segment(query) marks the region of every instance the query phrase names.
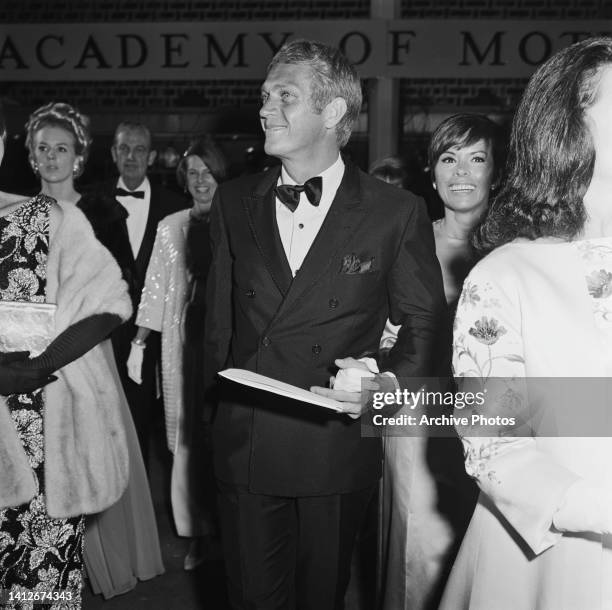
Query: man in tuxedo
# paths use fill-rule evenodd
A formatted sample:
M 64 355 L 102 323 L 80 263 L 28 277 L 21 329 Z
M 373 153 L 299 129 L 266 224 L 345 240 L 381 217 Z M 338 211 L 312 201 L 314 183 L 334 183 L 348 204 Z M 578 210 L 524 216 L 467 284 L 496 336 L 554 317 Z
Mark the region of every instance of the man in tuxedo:
M 209 274 L 206 335 L 207 375 L 228 367 L 248 369 L 341 401 L 341 413 L 226 382 L 221 384 L 212 437 L 231 608 L 324 610 L 342 608 L 356 533 L 381 473 L 381 438 L 366 438 L 361 435 L 361 391 L 324 387 L 336 370 L 358 375 L 369 366 L 358 357 L 376 352 L 387 317 L 402 327 L 382 373 L 373 378 L 378 388 L 395 390 L 398 378 L 431 374 L 434 338 L 445 307 L 440 270 L 435 255 L 432 231 L 422 199 L 368 176 L 340 154 L 361 108 L 361 87 L 356 72 L 339 51 L 317 42 L 295 41 L 284 46 L 273 59 L 261 89 L 261 119 L 267 153 L 280 159 L 283 167 L 219 185 L 212 206 L 213 263 Z
M 135 339 L 136 332 L 135 319 L 154 242 L 158 222 L 166 216 L 186 207 L 188 203 L 179 195 L 149 181 L 146 173 L 155 161 L 156 151 L 152 149 L 151 131 L 143 124 L 134 122 L 122 122 L 116 127 L 111 154 L 119 173 L 119 178 L 103 185 L 102 192 L 120 205 L 116 208 L 122 217 L 121 230 L 117 232 L 115 224 L 107 240 L 113 244 L 108 246 L 117 259 L 130 288 L 134 312 L 132 318 L 117 329 L 112 336 L 113 347 L 120 375 L 138 435 L 145 464 L 148 464 L 148 448 L 151 422 L 156 394 L 155 368 L 159 358 L 159 333 L 151 333 L 145 345 Z M 136 343 L 134 354 L 143 359 L 141 386 L 129 378 L 126 365 L 131 349 L 132 343 Z

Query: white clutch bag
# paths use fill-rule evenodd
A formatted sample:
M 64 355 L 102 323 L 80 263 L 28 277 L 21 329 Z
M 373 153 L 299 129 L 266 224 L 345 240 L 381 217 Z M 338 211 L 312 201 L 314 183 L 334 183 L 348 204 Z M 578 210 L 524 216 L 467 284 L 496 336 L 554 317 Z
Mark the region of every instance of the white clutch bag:
M 0 352 L 22 351 L 26 350 L 30 352 L 30 357 L 36 356 L 43 352 L 48 345 L 53 334 L 56 304 L 16 301 L 6 301 L 0 300 Z

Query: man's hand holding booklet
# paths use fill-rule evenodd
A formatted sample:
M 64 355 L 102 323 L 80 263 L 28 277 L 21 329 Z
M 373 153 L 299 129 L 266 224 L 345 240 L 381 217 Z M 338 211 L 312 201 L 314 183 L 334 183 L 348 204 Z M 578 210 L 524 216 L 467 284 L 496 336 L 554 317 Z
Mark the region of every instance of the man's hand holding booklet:
M 330 378 L 330 388 L 314 386 L 309 391 L 248 370 L 231 368 L 220 372 L 219 375 L 232 381 L 251 387 L 267 391 L 299 401 L 305 402 L 346 414 L 353 418 L 359 417 L 363 413 L 362 386 L 367 390 L 377 390 L 379 386 L 374 379 L 378 371 L 375 361 L 370 358 L 358 360 L 350 358 L 335 360 L 339 370 L 335 377 Z

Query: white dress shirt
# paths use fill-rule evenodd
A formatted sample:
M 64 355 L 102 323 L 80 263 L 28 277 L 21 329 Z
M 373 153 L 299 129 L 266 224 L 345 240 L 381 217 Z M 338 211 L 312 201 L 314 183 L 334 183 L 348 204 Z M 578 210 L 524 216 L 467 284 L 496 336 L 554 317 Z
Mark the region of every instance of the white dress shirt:
M 342 180 L 345 167 L 340 154 L 336 161 L 328 168 L 320 174 L 322 178 L 322 196 L 318 207 L 311 205 L 305 193 L 301 192 L 299 206 L 292 212 L 276 197 L 276 212 L 277 224 L 284 249 L 291 270 L 294 277 L 302 264 L 322 225 Z M 296 181 L 292 179 L 283 167 L 277 184 L 296 185 Z
M 128 211 L 128 217 L 126 221 L 129 239 L 134 258 L 137 257 L 144 235 L 148 218 L 151 196 L 151 184 L 146 176 L 144 180 L 135 190 L 139 190 L 144 191 L 144 198 L 142 199 L 130 196 L 117 196 L 116 199 Z M 121 188 L 129 191 L 122 178 L 120 177 L 117 184 L 117 188 Z
M 323 178 L 321 199 L 318 207 L 311 205 L 305 193 L 301 192 L 299 206 L 292 212 L 276 197 L 276 210 L 277 224 L 284 249 L 293 277 L 297 274 L 324 221 L 343 178 L 345 167 L 340 154 L 336 161 L 319 175 Z M 361 358 L 368 368 L 368 372 L 358 369 L 345 369 L 343 373 L 336 377 L 334 388 L 346 391 L 361 391 L 361 386 L 356 390 L 354 383 L 354 378 L 368 377 L 379 372 L 375 361 L 370 358 Z M 292 185 L 298 184 L 289 175 L 283 166 L 277 185 L 285 184 Z M 395 376 L 392 372 L 386 372 L 382 375 L 388 375 L 394 379 L 396 388 L 400 388 Z

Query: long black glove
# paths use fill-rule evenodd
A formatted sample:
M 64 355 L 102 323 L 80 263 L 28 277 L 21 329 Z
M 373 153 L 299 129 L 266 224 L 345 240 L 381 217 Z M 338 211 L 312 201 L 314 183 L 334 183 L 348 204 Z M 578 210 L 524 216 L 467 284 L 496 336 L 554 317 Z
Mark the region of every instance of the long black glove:
M 24 368 L 19 368 L 15 366 L 27 362 L 29 351 L 21 351 L 15 352 L 0 353 L 0 395 L 5 395 L 31 392 L 57 379 L 57 377 L 50 375 L 47 371 L 43 370 Z
M 18 393 L 29 392 L 54 380 L 50 378 L 51 373 L 59 369 L 83 355 L 108 336 L 112 330 L 121 324 L 121 318 L 114 314 L 105 313 L 91 316 L 72 325 L 55 338 L 42 354 L 32 359 L 27 359 L 27 352 L 14 352 L 10 361 L 3 364 L 0 360 L 0 365 L 7 370 L 5 376 L 0 369 L 0 394 Z M 1 384 L 2 377 L 6 377 L 6 387 Z M 9 387 L 11 391 L 3 391 Z M 37 382 L 36 387 L 30 387 Z M 10 353 L 3 356 L 11 356 Z

